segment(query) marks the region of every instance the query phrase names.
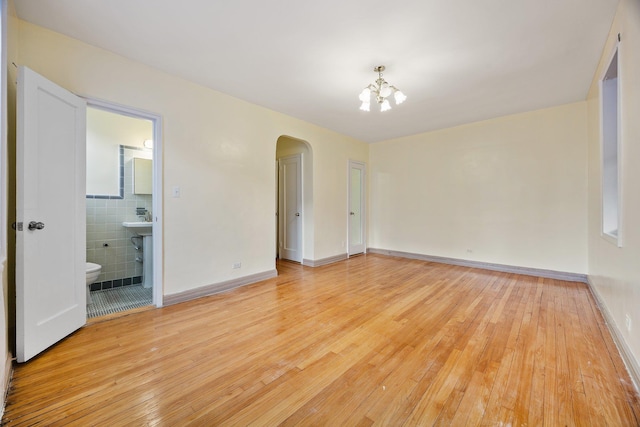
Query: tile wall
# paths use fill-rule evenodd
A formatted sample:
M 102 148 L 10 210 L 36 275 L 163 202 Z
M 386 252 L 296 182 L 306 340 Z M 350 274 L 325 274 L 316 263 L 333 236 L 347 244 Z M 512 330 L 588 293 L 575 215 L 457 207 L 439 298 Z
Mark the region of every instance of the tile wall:
M 142 275 L 142 263 L 136 261 L 137 257 L 142 259 L 142 239 L 135 239 L 137 245 L 140 249 L 136 250 L 130 238 L 134 235 L 121 225 L 123 221 L 138 221 L 143 220 L 136 215 L 136 208 L 144 208 L 150 212 L 152 208 L 152 195 L 133 195 L 133 157 L 152 159 L 151 151 L 138 148 L 121 146 L 121 156 L 124 166 L 121 170 L 121 193 L 124 197 L 114 196 L 87 196 L 86 202 L 87 216 L 87 261 L 99 264 L 103 267 L 97 282 L 91 285 L 91 290 L 98 290 L 141 283 Z

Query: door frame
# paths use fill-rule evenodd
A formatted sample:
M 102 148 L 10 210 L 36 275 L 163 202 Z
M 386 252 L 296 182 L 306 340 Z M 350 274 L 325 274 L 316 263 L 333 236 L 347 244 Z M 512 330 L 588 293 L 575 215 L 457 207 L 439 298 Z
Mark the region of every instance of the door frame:
M 277 179 L 278 197 L 278 222 L 277 245 L 277 253 L 278 259 L 284 259 L 282 256 L 280 243 L 282 240 L 286 222 L 286 212 L 282 204 L 283 183 L 281 181 L 281 165 L 282 161 L 294 157 L 298 158 L 299 165 L 298 178 L 297 183 L 298 187 L 300 210 L 300 222 L 298 226 L 299 260 L 289 260 L 291 261 L 303 263 L 304 257 L 304 238 L 305 214 L 304 209 L 305 205 L 304 200 L 305 196 L 304 187 L 304 153 L 297 153 L 290 155 L 284 156 L 277 159 L 278 169 Z
M 348 163 L 347 174 L 348 187 L 347 198 L 347 210 L 346 214 L 347 220 L 347 256 L 351 256 L 352 254 L 350 250 L 351 246 L 350 242 L 351 232 L 351 222 L 350 218 L 351 206 L 351 171 L 354 166 L 360 167 L 362 171 L 361 184 L 361 195 L 360 199 L 361 205 L 361 217 L 362 239 L 363 251 L 353 253 L 356 254 L 362 253 L 366 254 L 367 250 L 366 215 L 367 210 L 366 205 L 366 178 L 367 180 L 366 166 L 365 162 L 353 160 L 349 159 Z
M 162 117 L 158 114 L 135 108 L 126 106 L 103 100 L 87 96 L 80 96 L 87 101 L 87 106 L 134 118 L 149 120 L 152 122 L 153 132 L 153 146 L 152 151 L 153 155 L 152 172 L 153 188 L 152 203 L 153 219 L 152 223 L 153 243 L 153 304 L 158 308 L 163 306 L 163 216 L 162 205 L 163 207 L 162 158 L 163 148 L 162 144 L 163 140 L 162 135 Z

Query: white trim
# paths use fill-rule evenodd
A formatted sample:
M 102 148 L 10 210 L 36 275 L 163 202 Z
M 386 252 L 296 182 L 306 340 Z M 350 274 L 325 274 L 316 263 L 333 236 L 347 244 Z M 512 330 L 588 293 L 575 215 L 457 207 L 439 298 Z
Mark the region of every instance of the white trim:
M 623 70 L 621 64 L 622 52 L 624 49 L 620 39 L 616 45 L 618 74 L 617 97 L 618 106 L 617 107 L 617 145 L 618 155 L 617 159 L 618 185 L 618 229 L 616 238 L 618 247 L 622 247 L 624 243 L 624 219 L 623 215 L 624 209 L 624 200 L 623 196 L 624 192 L 623 173 L 624 168 L 623 163 L 624 152 L 623 145 L 623 128 L 622 124 L 623 110 L 623 92 L 622 88 L 623 84 Z
M 0 419 L 3 418 L 5 408 L 12 378 L 14 372 L 13 369 L 13 358 L 11 353 L 7 351 L 4 370 L 4 377 L 2 380 L 3 393 L 2 394 L 2 401 L 0 411 Z
M 150 120 L 153 124 L 153 196 L 152 200 L 153 222 L 153 304 L 157 307 L 163 307 L 163 212 L 162 208 L 163 204 L 163 182 L 162 178 L 163 152 L 162 117 L 158 114 L 135 108 L 115 103 L 86 96 L 82 96 L 87 102 L 88 106 L 123 115 L 135 118 Z
M 8 78 L 7 63 L 7 52 L 8 48 L 7 37 L 7 12 L 8 0 L 2 0 L 0 14 L 0 44 L 0 68 L 0 98 L 0 109 L 1 113 L 0 120 L 0 221 L 2 225 L 0 229 L 0 277 L 4 277 L 4 271 L 7 261 L 8 241 L 7 233 L 8 217 L 7 183 L 8 179 L 7 172 L 8 118 L 8 91 L 7 82 Z M 2 390 L 2 401 L 0 405 L 0 419 L 4 414 L 7 394 L 9 390 L 9 385 L 13 372 L 12 356 L 8 344 L 8 302 L 0 295 L 0 307 L 4 320 L 4 331 L 0 334 L 5 342 L 3 346 L 5 353 L 5 358 L 3 372 L 4 377 L 0 379 Z
M 304 258 L 305 230 L 305 195 L 304 186 L 305 182 L 304 177 L 305 170 L 304 165 L 304 153 L 301 152 L 277 158 L 278 166 L 278 218 L 277 253 L 279 258 L 301 263 Z M 299 207 L 300 221 L 298 233 L 298 245 L 299 259 L 291 260 L 287 258 L 283 258 L 280 249 L 280 243 L 285 232 L 286 224 L 286 212 L 283 208 L 283 194 L 285 191 L 285 184 L 283 180 L 281 183 L 281 170 L 282 162 L 291 159 L 296 159 L 298 166 L 297 175 L 298 173 L 298 181 Z
M 5 263 L 8 249 L 7 225 L 8 219 L 7 171 L 8 121 L 8 93 L 7 82 L 8 78 L 7 63 L 7 52 L 8 48 L 7 39 L 7 27 L 8 23 L 7 18 L 7 0 L 2 0 L 0 18 L 2 21 L 0 25 L 2 32 L 0 36 L 1 43 L 0 76 L 0 89 L 1 101 L 0 108 L 1 112 L 0 123 L 0 223 L 4 225 L 0 229 L 0 262 Z
M 622 136 L 622 125 L 621 121 L 622 113 L 622 92 L 621 88 L 622 82 L 622 74 L 620 65 L 621 49 L 621 42 L 617 41 L 609 55 L 605 66 L 598 81 L 599 89 L 599 97 L 600 157 L 600 235 L 606 241 L 619 247 L 623 247 L 622 182 Z M 617 79 L 617 97 L 616 101 L 617 117 L 616 145 L 617 155 L 617 186 L 616 190 L 617 194 L 617 235 L 613 235 L 604 231 L 604 193 L 605 189 L 604 180 L 604 98 L 604 91 L 603 87 L 606 75 L 612 63 L 613 57 L 616 57 Z
M 305 201 L 305 177 L 304 179 L 305 171 L 305 156 L 303 151 L 299 153 L 300 159 L 300 180 L 299 184 L 301 187 L 299 192 L 300 194 L 300 213 L 301 217 L 300 232 L 300 263 L 304 259 L 305 251 L 304 253 L 305 243 L 305 225 L 306 220 Z
M 281 165 L 280 158 L 276 158 L 276 191 L 277 195 L 276 199 L 276 223 L 277 221 L 276 230 L 276 259 L 282 259 L 282 256 L 280 248 L 281 237 L 283 232 L 282 228 L 282 224 L 281 215 L 282 217 L 281 201 L 282 193 L 280 171 Z
M 344 253 L 337 255 L 316 260 L 303 259 L 302 265 L 312 267 L 318 267 L 330 264 L 348 259 L 348 253 Z
M 348 189 L 347 194 L 347 213 L 346 211 L 347 219 L 347 255 L 349 256 L 367 252 L 367 236 L 366 229 L 367 231 L 366 222 L 367 215 L 366 202 L 366 184 L 367 176 L 366 163 L 364 162 L 348 159 L 347 180 Z M 351 223 L 350 219 L 351 199 L 351 170 L 355 166 L 360 166 L 362 171 L 361 184 L 361 214 L 362 240 L 363 252 L 357 252 L 351 254 L 350 249 Z
M 611 233 L 605 233 L 602 229 L 600 232 L 602 239 L 618 247 L 622 247 L 619 236 L 620 235 L 620 231 L 618 228 L 618 237 L 616 237 L 610 234 Z
M 406 258 L 438 263 L 490 270 L 518 274 L 568 281 L 587 283 L 587 274 L 582 274 L 558 271 L 500 264 L 489 263 L 453 258 L 435 256 L 422 254 L 375 248 L 368 248 L 369 253 Z
M 611 313 L 590 277 L 588 277 L 587 283 L 602 314 L 606 325 L 616 345 L 618 350 L 621 355 L 626 368 L 631 379 L 634 384 L 636 391 L 640 391 L 640 366 L 626 342 Z
M 264 272 L 242 277 L 221 282 L 174 294 L 164 296 L 164 305 L 171 305 L 187 301 L 206 296 L 228 291 L 239 287 L 248 285 L 270 279 L 278 275 L 277 270 L 273 269 Z

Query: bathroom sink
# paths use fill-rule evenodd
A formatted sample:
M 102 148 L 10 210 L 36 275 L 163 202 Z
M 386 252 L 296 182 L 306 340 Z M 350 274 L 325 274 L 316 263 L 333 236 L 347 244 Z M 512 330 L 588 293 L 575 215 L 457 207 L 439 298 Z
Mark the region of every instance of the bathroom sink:
M 143 236 L 152 236 L 152 222 L 123 222 L 122 225 L 130 231 L 138 235 Z
M 151 288 L 153 280 L 153 247 L 152 222 L 123 222 L 122 225 L 136 235 L 142 237 L 142 262 L 143 266 L 142 279 L 142 286 L 145 288 Z M 137 252 L 139 250 L 138 243 L 134 243 L 132 238 L 132 242 Z M 138 261 L 137 256 L 135 261 Z

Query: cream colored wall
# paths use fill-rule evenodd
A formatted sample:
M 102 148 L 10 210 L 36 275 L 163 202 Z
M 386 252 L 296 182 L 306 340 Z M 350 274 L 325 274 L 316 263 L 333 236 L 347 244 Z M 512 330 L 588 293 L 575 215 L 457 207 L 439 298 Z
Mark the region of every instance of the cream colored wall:
M 586 103 L 582 102 L 527 113 L 519 114 L 374 144 L 370 148 L 370 178 L 371 210 L 369 226 L 369 247 L 484 262 L 585 274 L 587 268 L 586 231 Z
M 344 253 L 343 243 L 346 235 L 346 165 L 349 157 L 366 161 L 368 148 L 366 144 L 310 124 L 231 97 L 159 71 L 139 63 L 28 23 L 20 21 L 19 62 L 73 92 L 160 114 L 163 118 L 164 224 L 164 294 L 168 295 L 274 269 L 275 231 L 273 221 L 275 210 L 274 192 L 275 186 L 274 162 L 278 136 L 287 135 L 307 141 L 311 145 L 314 161 L 313 169 L 315 222 L 313 257 L 318 259 Z M 170 197 L 174 185 L 181 188 L 181 198 Z M 231 264 L 242 261 L 242 268 L 234 270 Z
M 589 135 L 589 164 L 588 168 L 589 214 L 589 278 L 615 322 L 617 328 L 636 361 L 636 370 L 640 365 L 640 289 L 640 193 L 638 189 L 640 180 L 640 2 L 636 0 L 621 0 L 610 34 L 588 95 Z M 599 80 L 612 53 L 619 32 L 622 39 L 619 48 L 619 70 L 621 89 L 621 178 L 620 182 L 622 219 L 620 232 L 622 247 L 618 247 L 603 238 L 601 234 L 601 160 L 600 143 Z M 625 318 L 629 314 L 633 328 L 628 332 Z

